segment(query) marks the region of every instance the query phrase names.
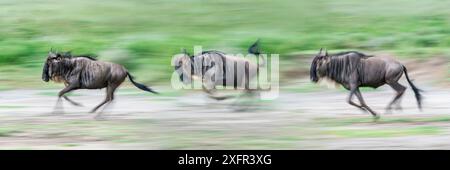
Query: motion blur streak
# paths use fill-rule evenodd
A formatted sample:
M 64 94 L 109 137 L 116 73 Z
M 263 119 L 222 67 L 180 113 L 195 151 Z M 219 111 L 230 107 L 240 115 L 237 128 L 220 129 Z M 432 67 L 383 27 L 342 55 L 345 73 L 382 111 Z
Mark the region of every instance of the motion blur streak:
M 421 1 L 399 0 L 322 0 L 318 1 L 296 0 L 216 0 L 212 1 L 196 0 L 112 0 L 108 1 L 52 0 L 0 0 L 0 149 L 450 149 L 450 89 L 450 21 L 450 1 L 434 0 Z M 246 53 L 248 46 L 258 38 L 262 39 L 261 48 L 265 54 L 279 54 L 279 92 L 276 100 L 242 97 L 233 100 L 217 101 L 208 98 L 199 90 L 194 89 L 176 90 L 171 87 L 172 57 L 185 47 L 188 53 L 193 54 L 193 46 L 200 45 L 205 49 L 220 50 L 231 54 Z M 364 113 L 346 104 L 348 93 L 341 88 L 328 89 L 312 84 L 309 79 L 309 68 L 312 60 L 319 48 L 326 48 L 331 54 L 346 51 L 360 51 L 369 55 L 384 55 L 393 57 L 407 67 L 414 84 L 424 90 L 423 112 L 418 111 L 413 91 L 406 89 L 402 102 L 403 110 L 394 110 L 391 115 L 381 112 L 391 99 L 393 91 L 389 87 L 383 86 L 376 89 L 360 88 L 366 102 L 374 110 L 380 111 L 381 118 L 376 124 Z M 89 112 L 104 96 L 104 90 L 92 91 L 82 90 L 70 93 L 70 99 L 81 102 L 85 107 L 72 106 L 64 101 L 65 115 L 51 115 L 58 91 L 63 88 L 62 84 L 46 83 L 41 80 L 42 67 L 50 48 L 60 51 L 71 51 L 75 54 L 96 54 L 99 61 L 108 61 L 122 65 L 136 77 L 136 81 L 158 90 L 161 95 L 148 95 L 138 90 L 127 80 L 116 93 L 116 103 L 104 111 L 106 121 L 95 121 Z M 406 85 L 406 80 L 402 78 L 399 83 Z

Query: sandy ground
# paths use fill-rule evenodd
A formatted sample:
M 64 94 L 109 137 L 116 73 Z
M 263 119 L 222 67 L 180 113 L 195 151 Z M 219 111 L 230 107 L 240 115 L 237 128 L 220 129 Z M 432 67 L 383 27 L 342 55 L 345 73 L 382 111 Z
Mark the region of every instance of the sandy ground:
M 398 111 L 391 114 L 382 114 L 379 122 L 373 122 L 371 116 L 349 105 L 345 101 L 348 94 L 345 90 L 324 90 L 308 92 L 297 92 L 283 88 L 278 99 L 271 101 L 259 101 L 250 104 L 245 98 L 237 101 L 242 105 L 246 103 L 250 105 L 247 111 L 235 111 L 238 106 L 231 104 L 237 100 L 222 101 L 215 101 L 205 97 L 204 93 L 167 90 L 160 88 L 163 94 L 159 96 L 142 92 L 132 88 L 123 88 L 118 91 L 115 102 L 102 111 L 106 119 L 101 121 L 92 119 L 95 115 L 87 112 L 103 99 L 104 90 L 81 90 L 73 93 L 72 99 L 83 104 L 83 107 L 75 107 L 64 101 L 64 114 L 51 114 L 56 101 L 58 89 L 42 90 L 9 90 L 0 92 L 0 149 L 450 149 L 450 90 L 422 86 L 425 91 L 424 109 L 422 113 L 418 109 L 412 92 L 409 88 L 403 99 L 403 111 Z M 393 91 L 385 86 L 376 90 L 362 91 L 367 103 L 378 112 L 383 113 L 385 105 L 393 98 Z M 293 88 L 302 84 L 290 84 Z

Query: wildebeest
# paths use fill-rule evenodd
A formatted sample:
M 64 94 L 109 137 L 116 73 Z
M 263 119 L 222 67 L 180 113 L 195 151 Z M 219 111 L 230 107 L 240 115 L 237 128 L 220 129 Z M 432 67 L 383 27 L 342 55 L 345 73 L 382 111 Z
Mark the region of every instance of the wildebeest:
M 55 82 L 64 83 L 66 87 L 59 92 L 58 96 L 57 107 L 60 102 L 62 97 L 73 104 L 78 106 L 81 105 L 69 99 L 65 94 L 71 91 L 79 89 L 99 89 L 106 88 L 106 96 L 105 100 L 95 107 L 91 112 L 92 113 L 105 104 L 112 101 L 114 98 L 114 92 L 125 79 L 128 76 L 131 82 L 138 88 L 142 90 L 154 93 L 157 93 L 150 88 L 142 84 L 135 82 L 129 72 L 121 65 L 113 63 L 100 61 L 89 55 L 82 55 L 74 56 L 69 52 L 55 52 L 51 49 L 44 64 L 42 76 L 43 81 L 47 82 L 51 80 Z M 97 117 L 101 115 L 101 113 L 97 113 Z
M 202 82 L 202 88 L 208 95 L 210 97 L 217 100 L 222 100 L 232 97 L 230 96 L 215 96 L 216 86 L 220 86 L 227 87 L 231 86 L 235 88 L 243 88 L 247 94 L 251 94 L 255 89 L 250 88 L 249 84 L 257 75 L 259 67 L 263 67 L 265 63 L 263 55 L 260 55 L 259 40 L 258 40 L 248 48 L 248 53 L 255 55 L 260 62 L 252 62 L 246 58 L 233 55 L 229 55 L 223 52 L 214 50 L 208 51 L 204 51 L 198 54 L 190 56 L 185 50 L 182 54 L 176 55 L 172 61 L 176 71 L 178 74 L 181 81 L 186 84 L 191 84 L 193 79 L 200 79 Z
M 397 93 L 392 101 L 388 105 L 386 108 L 387 112 L 391 110 L 393 104 L 397 104 L 398 109 L 401 109 L 400 102 L 406 88 L 398 82 L 404 72 L 408 82 L 415 94 L 415 95 L 419 109 L 421 109 L 421 102 L 422 98 L 420 91 L 411 81 L 408 75 L 406 67 L 392 58 L 384 56 L 369 56 L 359 52 L 353 51 L 343 52 L 329 56 L 325 49 L 325 54 L 320 48 L 320 51 L 313 60 L 310 69 L 310 78 L 313 82 L 317 82 L 321 79 L 328 79 L 336 83 L 341 85 L 348 90 L 350 90 L 350 94 L 348 98 L 348 103 L 361 109 L 369 111 L 373 115 L 376 120 L 380 117 L 377 113 L 367 106 L 359 90 L 359 87 L 369 87 L 376 88 L 386 84 L 392 87 Z M 356 95 L 361 105 L 356 104 L 352 100 L 353 95 Z

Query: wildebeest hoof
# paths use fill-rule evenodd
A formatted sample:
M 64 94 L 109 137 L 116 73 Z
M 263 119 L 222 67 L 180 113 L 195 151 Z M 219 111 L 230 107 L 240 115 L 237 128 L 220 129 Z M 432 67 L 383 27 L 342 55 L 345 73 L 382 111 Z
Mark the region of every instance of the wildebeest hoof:
M 85 107 L 81 104 L 79 103 L 71 103 L 75 106 L 80 107 Z
M 380 119 L 380 116 L 379 115 L 375 115 L 374 117 L 373 115 L 373 121 L 376 122 Z
M 220 101 L 223 100 L 227 99 L 230 97 L 224 96 L 214 96 L 208 95 L 209 98 Z
M 98 115 L 93 118 L 98 121 L 103 121 L 107 119 L 103 116 L 100 116 Z
M 249 110 L 246 108 L 237 108 L 232 110 L 235 112 L 243 112 Z
M 53 111 L 49 114 L 53 115 L 57 115 L 64 114 L 64 112 L 62 111 Z
M 367 114 L 368 111 L 363 108 L 359 108 L 361 112 L 361 114 Z
M 387 108 L 386 110 L 385 108 L 385 114 L 392 114 L 392 109 L 391 108 Z

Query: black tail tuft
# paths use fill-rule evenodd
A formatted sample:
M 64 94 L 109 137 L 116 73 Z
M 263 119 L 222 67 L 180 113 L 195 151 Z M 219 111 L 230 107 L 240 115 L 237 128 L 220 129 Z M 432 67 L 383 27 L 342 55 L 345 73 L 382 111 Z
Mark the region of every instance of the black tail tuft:
M 256 42 L 255 42 L 248 48 L 248 52 L 249 54 L 253 54 L 257 56 L 258 66 L 263 67 L 267 66 L 266 65 L 266 63 L 264 55 L 261 55 L 261 52 L 259 44 L 260 40 L 261 39 L 257 39 Z
M 249 47 L 248 52 L 248 53 L 256 55 L 260 55 L 261 54 L 259 44 L 260 39 L 257 39 L 257 41 Z
M 159 93 L 144 85 L 136 82 L 133 80 L 133 76 L 131 76 L 127 71 L 127 74 L 130 80 L 133 84 L 134 85 L 138 88 L 142 90 L 156 94 L 160 94 Z
M 420 92 L 423 91 L 423 90 L 418 89 L 412 82 L 409 77 L 407 73 L 407 70 L 405 66 L 403 66 L 404 72 L 407 80 L 411 87 L 414 92 L 417 102 L 419 109 L 422 110 L 422 94 L 421 96 Z

